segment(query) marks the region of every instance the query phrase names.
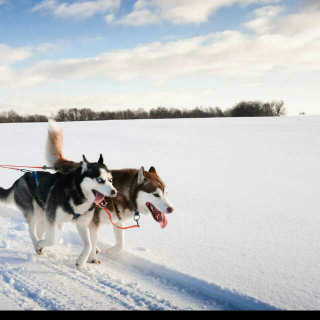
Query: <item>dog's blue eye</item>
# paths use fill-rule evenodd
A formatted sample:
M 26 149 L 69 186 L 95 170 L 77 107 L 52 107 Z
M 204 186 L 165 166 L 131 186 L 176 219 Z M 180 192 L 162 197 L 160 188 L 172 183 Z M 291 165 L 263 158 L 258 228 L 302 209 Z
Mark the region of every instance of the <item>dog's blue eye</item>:
M 157 193 L 153 194 L 155 197 L 159 197 L 159 195 L 160 194 Z
M 96 179 L 98 183 L 103 183 L 105 181 L 103 179 L 99 178 Z

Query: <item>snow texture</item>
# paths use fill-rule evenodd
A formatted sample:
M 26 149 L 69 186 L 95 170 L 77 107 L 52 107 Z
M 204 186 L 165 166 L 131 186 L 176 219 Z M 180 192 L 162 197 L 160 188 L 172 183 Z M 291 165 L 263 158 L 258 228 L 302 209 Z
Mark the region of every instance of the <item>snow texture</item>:
M 81 122 L 59 124 L 64 131 L 64 155 L 71 160 L 81 160 L 82 154 L 93 161 L 102 153 L 109 168 L 146 167 L 154 166 L 166 185 L 175 210 L 168 218 L 168 226 L 163 231 L 151 216 L 141 216 L 141 229 L 126 230 L 126 249 L 111 258 L 104 251 L 114 243 L 113 230 L 108 224 L 101 229 L 99 239 L 101 265 L 88 264 L 86 270 L 78 271 L 75 267 L 75 261 L 83 246 L 74 224 L 67 224 L 64 231 L 57 230 L 57 244 L 47 249 L 45 256 L 38 256 L 34 253 L 24 217 L 15 209 L 0 204 L 0 309 L 43 310 L 176 310 L 199 309 L 203 310 L 320 309 L 320 233 L 319 198 L 320 117 L 290 117 L 283 118 L 157 120 Z M 47 124 L 1 124 L 2 147 L 0 151 L 1 164 L 44 165 L 45 161 L 44 153 L 46 140 Z M 18 172 L 1 168 L 1 186 L 7 188 L 22 175 Z

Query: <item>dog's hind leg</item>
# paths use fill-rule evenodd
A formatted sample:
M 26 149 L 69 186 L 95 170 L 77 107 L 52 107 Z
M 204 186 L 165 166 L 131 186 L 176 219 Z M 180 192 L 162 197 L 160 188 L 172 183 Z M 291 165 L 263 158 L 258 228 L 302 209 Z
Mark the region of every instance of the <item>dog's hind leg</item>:
M 36 224 L 37 236 L 38 240 L 42 240 L 44 239 L 45 229 L 45 222 L 44 211 L 40 208 L 39 209 L 36 213 L 37 215 L 37 226 Z
M 45 223 L 46 237 L 45 239 L 38 242 L 36 247 L 36 251 L 39 255 L 43 254 L 43 248 L 48 247 L 46 246 L 51 246 L 55 244 L 55 234 L 56 224 L 57 223 L 53 222 L 47 220 L 49 219 L 45 218 Z
M 116 241 L 116 242 L 115 246 L 112 247 L 107 249 L 106 252 L 110 256 L 120 251 L 124 248 L 125 243 L 124 234 L 124 230 L 120 229 L 116 228 L 118 227 L 113 226 L 114 233 Z M 118 224 L 119 226 L 123 227 L 124 225 L 125 224 L 119 221 Z
M 30 194 L 27 184 L 25 180 L 21 178 L 21 179 L 17 181 L 15 190 L 14 195 L 14 201 L 19 209 L 20 209 L 28 222 L 29 230 L 30 237 L 34 246 L 37 252 L 37 247 L 38 239 L 36 233 L 36 228 L 37 220 L 38 216 L 37 211 L 40 207 L 36 203 Z
M 32 213 L 28 223 L 29 227 L 29 231 L 30 237 L 34 246 L 34 247 L 37 253 L 37 247 L 38 239 L 36 233 L 37 216 L 35 212 L 33 213 Z

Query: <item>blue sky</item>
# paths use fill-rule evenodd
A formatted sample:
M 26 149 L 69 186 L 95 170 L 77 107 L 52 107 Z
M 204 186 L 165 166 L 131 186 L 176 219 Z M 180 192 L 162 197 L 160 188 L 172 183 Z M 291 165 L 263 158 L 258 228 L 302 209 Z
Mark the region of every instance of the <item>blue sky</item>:
M 318 86 L 320 71 L 320 62 L 317 53 L 320 48 L 320 3 L 314 0 L 197 0 L 97 0 L 77 1 L 55 0 L 36 1 L 32 0 L 0 0 L 0 112 L 13 109 L 21 113 L 43 113 L 48 115 L 61 108 L 88 107 L 97 110 L 134 108 L 143 107 L 147 109 L 159 106 L 187 108 L 198 106 L 218 106 L 225 109 L 242 100 L 284 100 L 289 113 L 293 115 L 303 111 L 309 114 L 320 114 Z

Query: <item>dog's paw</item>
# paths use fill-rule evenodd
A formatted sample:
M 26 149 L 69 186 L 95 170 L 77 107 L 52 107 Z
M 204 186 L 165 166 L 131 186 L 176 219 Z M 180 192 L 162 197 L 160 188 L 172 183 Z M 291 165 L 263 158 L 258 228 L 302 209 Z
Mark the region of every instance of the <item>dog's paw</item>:
M 43 250 L 44 248 L 39 244 L 43 241 L 39 241 L 34 247 L 35 248 L 35 252 L 39 255 L 43 255 Z
M 92 264 L 101 264 L 102 263 L 101 260 L 97 259 L 99 258 L 95 258 L 90 261 Z
M 86 263 L 78 263 L 77 261 L 76 266 L 76 267 L 78 270 L 82 270 L 86 269 Z
M 87 261 L 89 263 L 96 264 L 100 264 L 102 263 L 95 254 L 91 254 L 93 255 L 90 255 Z
M 35 248 L 36 253 L 39 255 L 43 255 L 44 254 L 43 249 L 44 248 Z
M 117 253 L 122 250 L 122 248 L 117 246 L 113 246 L 115 247 L 108 248 L 106 251 L 106 254 L 109 256 L 111 256 Z

